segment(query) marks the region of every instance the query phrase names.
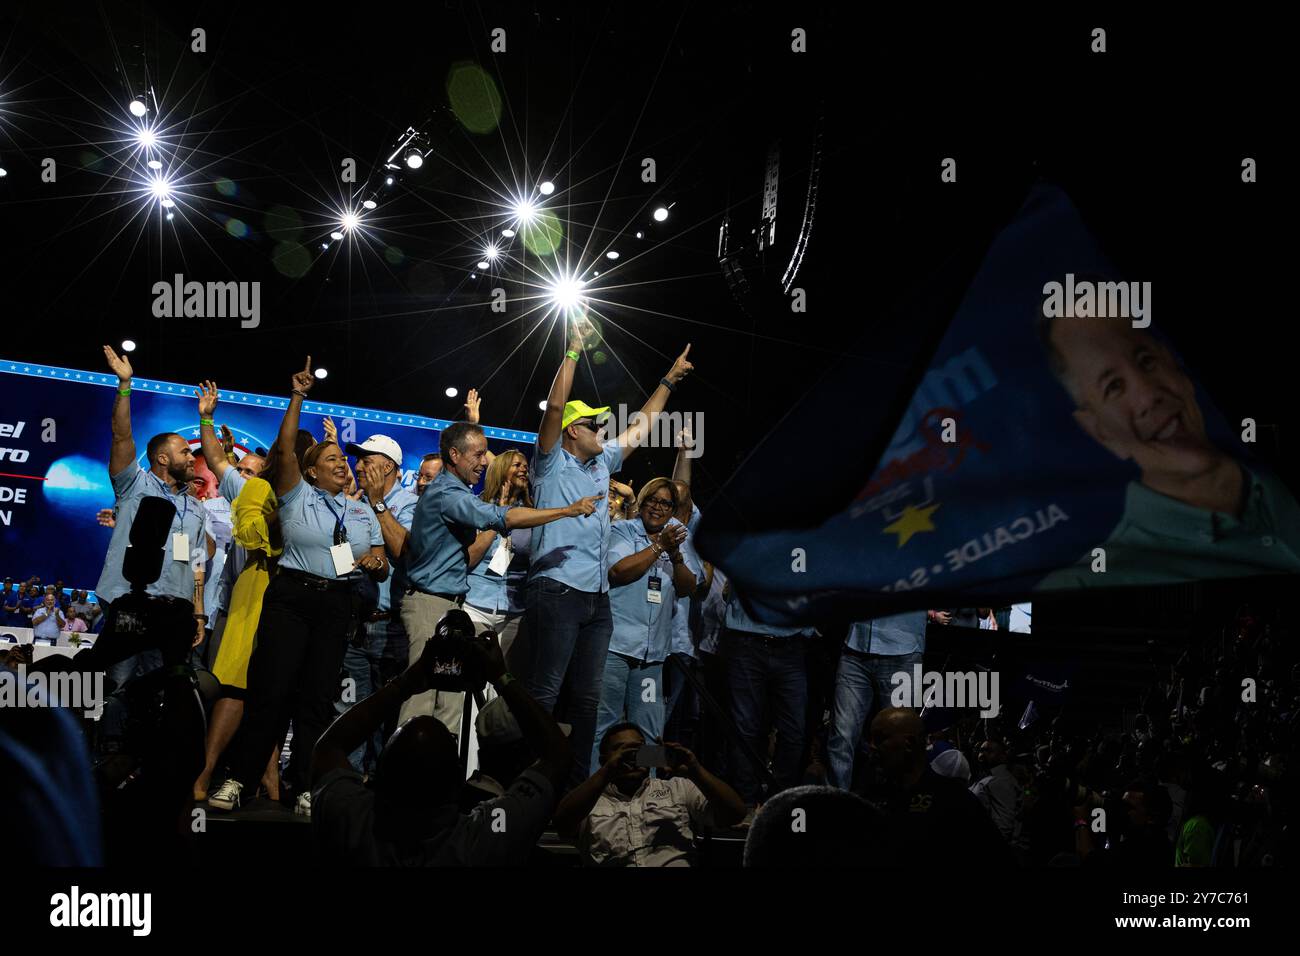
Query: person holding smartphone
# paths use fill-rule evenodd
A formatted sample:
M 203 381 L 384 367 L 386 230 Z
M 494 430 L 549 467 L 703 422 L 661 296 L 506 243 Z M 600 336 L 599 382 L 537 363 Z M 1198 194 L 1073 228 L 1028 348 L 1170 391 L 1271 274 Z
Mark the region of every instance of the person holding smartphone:
M 593 775 L 568 794 L 556 809 L 554 820 L 559 835 L 576 840 L 582 862 L 590 866 L 689 866 L 694 864 L 694 831 L 701 827 L 727 828 L 742 820 L 747 812 L 742 798 L 732 787 L 705 769 L 689 749 L 671 741 L 651 747 L 634 723 L 620 723 L 608 728 L 599 743 L 600 767 Z M 651 765 L 669 771 L 673 776 L 659 780 L 648 775 Z

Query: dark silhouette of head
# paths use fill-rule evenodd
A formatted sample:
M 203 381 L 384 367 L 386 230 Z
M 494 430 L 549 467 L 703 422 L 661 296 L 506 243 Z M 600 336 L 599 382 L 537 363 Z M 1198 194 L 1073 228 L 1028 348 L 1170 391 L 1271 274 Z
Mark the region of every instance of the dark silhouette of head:
M 745 844 L 743 863 L 744 867 L 805 868 L 845 868 L 890 866 L 894 857 L 882 815 L 859 796 L 836 788 L 819 786 L 802 786 L 783 791 L 767 801 L 754 819 Z

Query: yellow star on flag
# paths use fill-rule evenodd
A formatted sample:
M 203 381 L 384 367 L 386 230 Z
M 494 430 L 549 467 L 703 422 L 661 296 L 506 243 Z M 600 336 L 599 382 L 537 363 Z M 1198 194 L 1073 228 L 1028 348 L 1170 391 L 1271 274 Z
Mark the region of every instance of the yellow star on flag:
M 936 531 L 930 517 L 941 505 L 936 504 L 922 508 L 917 508 L 911 505 L 905 506 L 902 515 L 893 523 L 883 528 L 885 532 L 895 533 L 899 535 L 898 547 L 900 548 L 907 543 L 914 534 L 924 531 Z

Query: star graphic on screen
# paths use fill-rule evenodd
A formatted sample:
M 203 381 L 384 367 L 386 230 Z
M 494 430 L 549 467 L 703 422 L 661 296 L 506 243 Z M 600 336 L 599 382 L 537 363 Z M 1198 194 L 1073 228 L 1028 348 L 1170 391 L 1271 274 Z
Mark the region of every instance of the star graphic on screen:
M 923 508 L 917 508 L 911 505 L 905 506 L 902 515 L 894 522 L 882 529 L 886 532 L 895 533 L 899 535 L 898 547 L 900 548 L 907 543 L 914 534 L 925 531 L 932 531 L 936 530 L 931 520 L 931 515 L 940 507 L 939 503 Z

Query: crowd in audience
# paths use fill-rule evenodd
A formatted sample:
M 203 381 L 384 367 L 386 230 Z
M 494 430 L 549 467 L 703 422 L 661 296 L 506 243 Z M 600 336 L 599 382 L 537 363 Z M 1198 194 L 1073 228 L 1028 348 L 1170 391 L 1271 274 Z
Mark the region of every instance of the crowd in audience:
M 292 377 L 291 397 L 273 448 L 237 455 L 215 418 L 220 393 L 210 381 L 197 392 L 202 453 L 216 486 L 196 479 L 193 450 L 178 434 L 153 436 L 140 459 L 130 427 L 131 363 L 104 347 L 119 382 L 109 472 L 118 501 L 99 521 L 114 530 L 94 603 L 59 583 L 5 581 L 4 621 L 46 635 L 109 628 L 129 589 L 122 567 L 130 527 L 144 499 L 164 498 L 176 508 L 162 573 L 146 590 L 218 688 L 209 704 L 203 757 L 179 797 L 218 812 L 236 811 L 262 793 L 309 817 L 323 857 L 351 864 L 464 865 L 538 862 L 546 829 L 572 840 L 584 865 L 663 866 L 699 864 L 706 834 L 748 834 L 744 862 L 754 866 L 1276 866 L 1294 855 L 1287 839 L 1300 697 L 1300 665 L 1281 629 L 1243 614 L 1230 643 L 1192 647 L 1148 690 L 1133 726 L 1101 735 L 1050 713 L 1025 724 L 889 706 L 890 676 L 922 663 L 927 627 L 969 616 L 972 626 L 998 628 L 993 609 L 920 610 L 857 623 L 838 633 L 756 621 L 721 571 L 694 551 L 700 509 L 691 492 L 691 435 L 682 434 L 673 472 L 634 488 L 614 477 L 647 441 L 649 427 L 693 368 L 684 350 L 623 435 L 605 435 L 609 412 L 570 397 L 587 330 L 575 326 L 551 390 L 533 454 L 491 452 L 478 421 L 479 395 L 471 390 L 465 420 L 445 429 L 408 490 L 402 483 L 403 450 L 387 435 L 342 444 L 329 422 L 321 441 L 300 427 L 301 408 L 316 382 L 309 363 Z M 101 759 L 133 751 L 135 693 L 171 652 L 138 648 L 112 660 L 109 716 L 91 741 Z M 481 701 L 447 679 L 449 669 L 481 677 Z

